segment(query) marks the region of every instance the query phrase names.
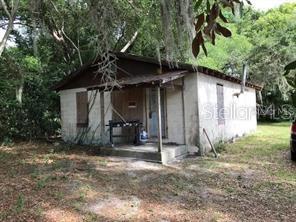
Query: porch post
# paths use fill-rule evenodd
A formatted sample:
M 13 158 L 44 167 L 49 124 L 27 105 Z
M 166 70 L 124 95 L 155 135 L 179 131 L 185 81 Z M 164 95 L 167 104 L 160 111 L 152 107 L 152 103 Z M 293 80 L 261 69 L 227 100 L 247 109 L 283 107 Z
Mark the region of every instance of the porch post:
M 161 115 L 161 99 L 160 88 L 158 85 L 157 90 L 157 99 L 158 115 L 158 152 L 161 152 L 162 150 L 162 132 Z
M 105 133 L 105 114 L 104 99 L 104 91 L 100 91 L 100 108 L 101 124 L 101 140 L 105 139 L 103 138 Z

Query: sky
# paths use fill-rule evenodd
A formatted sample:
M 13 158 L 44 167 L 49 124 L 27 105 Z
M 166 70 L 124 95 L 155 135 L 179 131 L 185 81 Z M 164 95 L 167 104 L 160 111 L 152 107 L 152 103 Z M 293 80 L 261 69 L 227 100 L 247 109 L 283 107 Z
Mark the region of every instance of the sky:
M 254 8 L 256 8 L 256 9 L 265 11 L 269 9 L 277 7 L 284 3 L 289 2 L 296 2 L 296 0 L 250 0 Z

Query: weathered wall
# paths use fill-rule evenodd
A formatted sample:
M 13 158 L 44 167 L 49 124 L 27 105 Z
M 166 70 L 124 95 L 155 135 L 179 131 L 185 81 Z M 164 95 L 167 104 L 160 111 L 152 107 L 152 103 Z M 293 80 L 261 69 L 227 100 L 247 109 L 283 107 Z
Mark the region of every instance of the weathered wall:
M 82 137 L 83 143 L 90 144 L 90 143 L 99 144 L 108 142 L 109 137 L 108 132 L 108 127 L 105 127 L 105 132 L 102 139 L 101 136 L 101 119 L 100 96 L 99 92 L 95 97 L 95 91 L 88 91 L 89 105 L 89 124 L 88 128 L 77 128 L 77 118 L 76 95 L 77 92 L 85 91 L 87 90 L 83 88 L 79 88 L 75 89 L 64 90 L 60 91 L 61 112 L 62 124 L 62 137 L 64 141 L 74 143 L 78 142 L 78 140 Z M 111 118 L 112 113 L 110 103 L 110 93 L 104 93 L 105 109 L 105 126 Z M 82 132 L 85 136 L 81 137 Z
M 77 120 L 76 97 L 76 92 L 86 91 L 86 89 L 80 88 L 76 88 L 78 89 L 73 89 L 60 91 L 60 95 L 61 113 L 61 120 L 62 137 L 64 141 L 69 142 L 74 142 L 77 134 L 77 128 L 76 124 Z
M 198 151 L 197 147 L 199 146 L 205 149 L 209 149 L 209 145 L 203 132 L 203 127 L 207 131 L 212 142 L 215 143 L 221 140 L 227 140 L 256 130 L 257 123 L 256 112 L 256 94 L 255 89 L 247 88 L 244 94 L 242 94 L 237 98 L 234 94 L 240 92 L 240 85 L 217 78 L 202 74 L 191 73 L 193 74 L 187 74 L 184 78 L 184 86 L 183 96 L 181 90 L 177 88 L 168 88 L 166 94 L 166 99 L 167 137 L 163 142 L 172 142 L 180 144 L 186 144 L 189 151 L 194 152 Z M 60 91 L 62 124 L 62 135 L 64 140 L 70 142 L 77 142 L 77 134 L 83 131 L 76 126 L 76 92 L 87 91 L 83 88 L 74 89 Z M 109 134 L 108 127 L 105 127 L 105 133 L 101 139 L 101 119 L 100 94 L 98 93 L 93 103 L 88 104 L 93 106 L 89 113 L 89 127 L 87 130 L 87 135 L 84 140 L 85 143 L 91 143 L 100 144 L 109 142 Z M 225 125 L 218 125 L 217 112 L 217 83 L 222 84 L 224 92 L 225 121 Z M 111 97 L 109 92 L 104 94 L 105 106 L 105 126 L 112 118 Z M 143 123 L 146 128 L 147 117 L 148 113 L 148 106 L 143 95 L 143 107 L 145 107 L 145 112 L 143 112 L 144 119 Z M 95 94 L 95 91 L 89 91 L 88 96 L 91 101 Z M 183 109 L 183 101 L 184 103 L 184 112 Z M 184 95 L 184 102 L 182 99 Z
M 198 91 L 199 113 L 200 116 L 199 121 L 200 144 L 205 150 L 209 150 L 209 144 L 202 129 L 205 128 L 212 142 L 216 143 L 222 140 L 226 140 L 249 133 L 256 130 L 257 125 L 256 108 L 256 93 L 254 88 L 246 88 L 245 92 L 238 97 L 233 95 L 240 92 L 242 86 L 231 82 L 199 73 L 198 76 Z M 225 125 L 218 125 L 217 102 L 217 84 L 222 84 L 224 92 L 225 121 Z
M 184 79 L 184 98 L 185 130 L 186 143 L 189 152 L 196 152 L 198 151 L 197 147 L 199 143 L 199 123 L 198 119 L 199 117 L 198 112 L 199 114 L 198 108 L 199 110 L 198 104 L 197 75 L 196 73 L 192 73 L 190 74 L 186 74 L 185 78 Z
M 166 106 L 167 114 L 167 136 L 168 138 L 164 141 L 166 142 L 170 142 L 179 144 L 183 144 L 185 143 L 184 138 L 184 126 L 183 109 L 182 94 L 182 90 L 178 88 L 167 88 L 166 93 L 166 102 L 167 108 Z M 180 81 L 176 81 L 173 83 L 181 85 L 183 83 Z
M 88 91 L 89 105 L 89 130 L 87 138 L 86 143 L 99 144 L 105 144 L 109 142 L 109 134 L 108 127 L 104 126 L 105 130 L 103 135 L 101 135 L 101 126 L 102 128 L 101 119 L 101 109 L 100 94 L 98 91 L 94 90 L 92 91 Z M 112 118 L 111 98 L 110 93 L 106 92 L 104 94 L 104 108 L 105 118 L 104 116 L 105 121 L 104 125 L 107 125 L 109 120 L 113 119 Z

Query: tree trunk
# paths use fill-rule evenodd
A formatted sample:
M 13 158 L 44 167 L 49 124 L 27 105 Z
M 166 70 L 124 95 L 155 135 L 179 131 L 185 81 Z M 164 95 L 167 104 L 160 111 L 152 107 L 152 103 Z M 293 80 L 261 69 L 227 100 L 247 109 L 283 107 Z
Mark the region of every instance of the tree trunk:
M 0 43 L 0 58 L 5 48 L 8 38 L 10 34 L 13 29 L 13 21 L 14 23 L 13 19 L 10 19 L 8 25 L 8 26 L 2 39 Z
M 16 17 L 16 13 L 18 9 L 19 4 L 19 0 L 16 0 L 15 2 L 12 0 L 11 3 L 12 7 L 11 11 L 9 11 L 6 3 L 4 0 L 1 0 L 1 4 L 3 9 L 4 9 L 5 14 L 8 16 L 9 20 L 6 31 L 5 32 L 3 37 L 0 42 L 0 58 L 4 50 L 10 34 L 13 29 L 14 23 L 14 21 Z
M 24 77 L 22 73 L 21 76 L 20 82 L 16 87 L 16 99 L 21 105 L 22 103 L 23 90 L 24 86 Z

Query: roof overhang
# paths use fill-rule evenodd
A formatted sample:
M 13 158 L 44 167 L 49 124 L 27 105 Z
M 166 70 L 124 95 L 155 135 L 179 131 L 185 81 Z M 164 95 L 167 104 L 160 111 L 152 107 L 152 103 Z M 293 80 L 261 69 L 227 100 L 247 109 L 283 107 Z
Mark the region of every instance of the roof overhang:
M 118 80 L 100 84 L 98 85 L 91 85 L 91 81 L 86 88 L 114 88 L 127 87 L 143 85 L 154 86 L 158 84 L 163 84 L 167 81 L 171 81 L 175 78 L 183 77 L 185 73 L 199 72 L 200 73 L 211 76 L 221 79 L 239 84 L 241 84 L 242 80 L 238 78 L 224 74 L 222 72 L 201 66 L 195 66 L 191 64 L 176 62 L 172 62 L 165 60 L 158 60 L 154 58 L 134 55 L 119 52 L 117 53 L 113 53 L 115 59 L 126 59 L 134 61 L 142 62 L 148 64 L 153 64 L 159 66 L 160 68 L 165 67 L 171 71 L 158 75 L 152 75 L 151 73 L 147 75 L 139 73 L 139 75 L 129 77 Z M 94 63 L 94 61 L 84 65 L 56 84 L 52 89 L 58 91 L 62 90 L 77 77 L 82 75 L 87 69 L 91 68 Z M 246 87 L 254 88 L 256 91 L 261 91 L 263 87 L 250 82 L 246 82 Z
M 86 88 L 89 89 L 102 89 L 106 90 L 127 88 L 134 87 L 153 87 L 160 86 L 158 87 L 166 86 L 166 84 L 173 81 L 181 78 L 185 76 L 185 74 L 189 72 L 186 70 L 181 70 L 179 71 L 169 72 L 162 74 L 148 75 L 134 76 L 117 80 L 115 80 L 97 85 L 92 85 Z

